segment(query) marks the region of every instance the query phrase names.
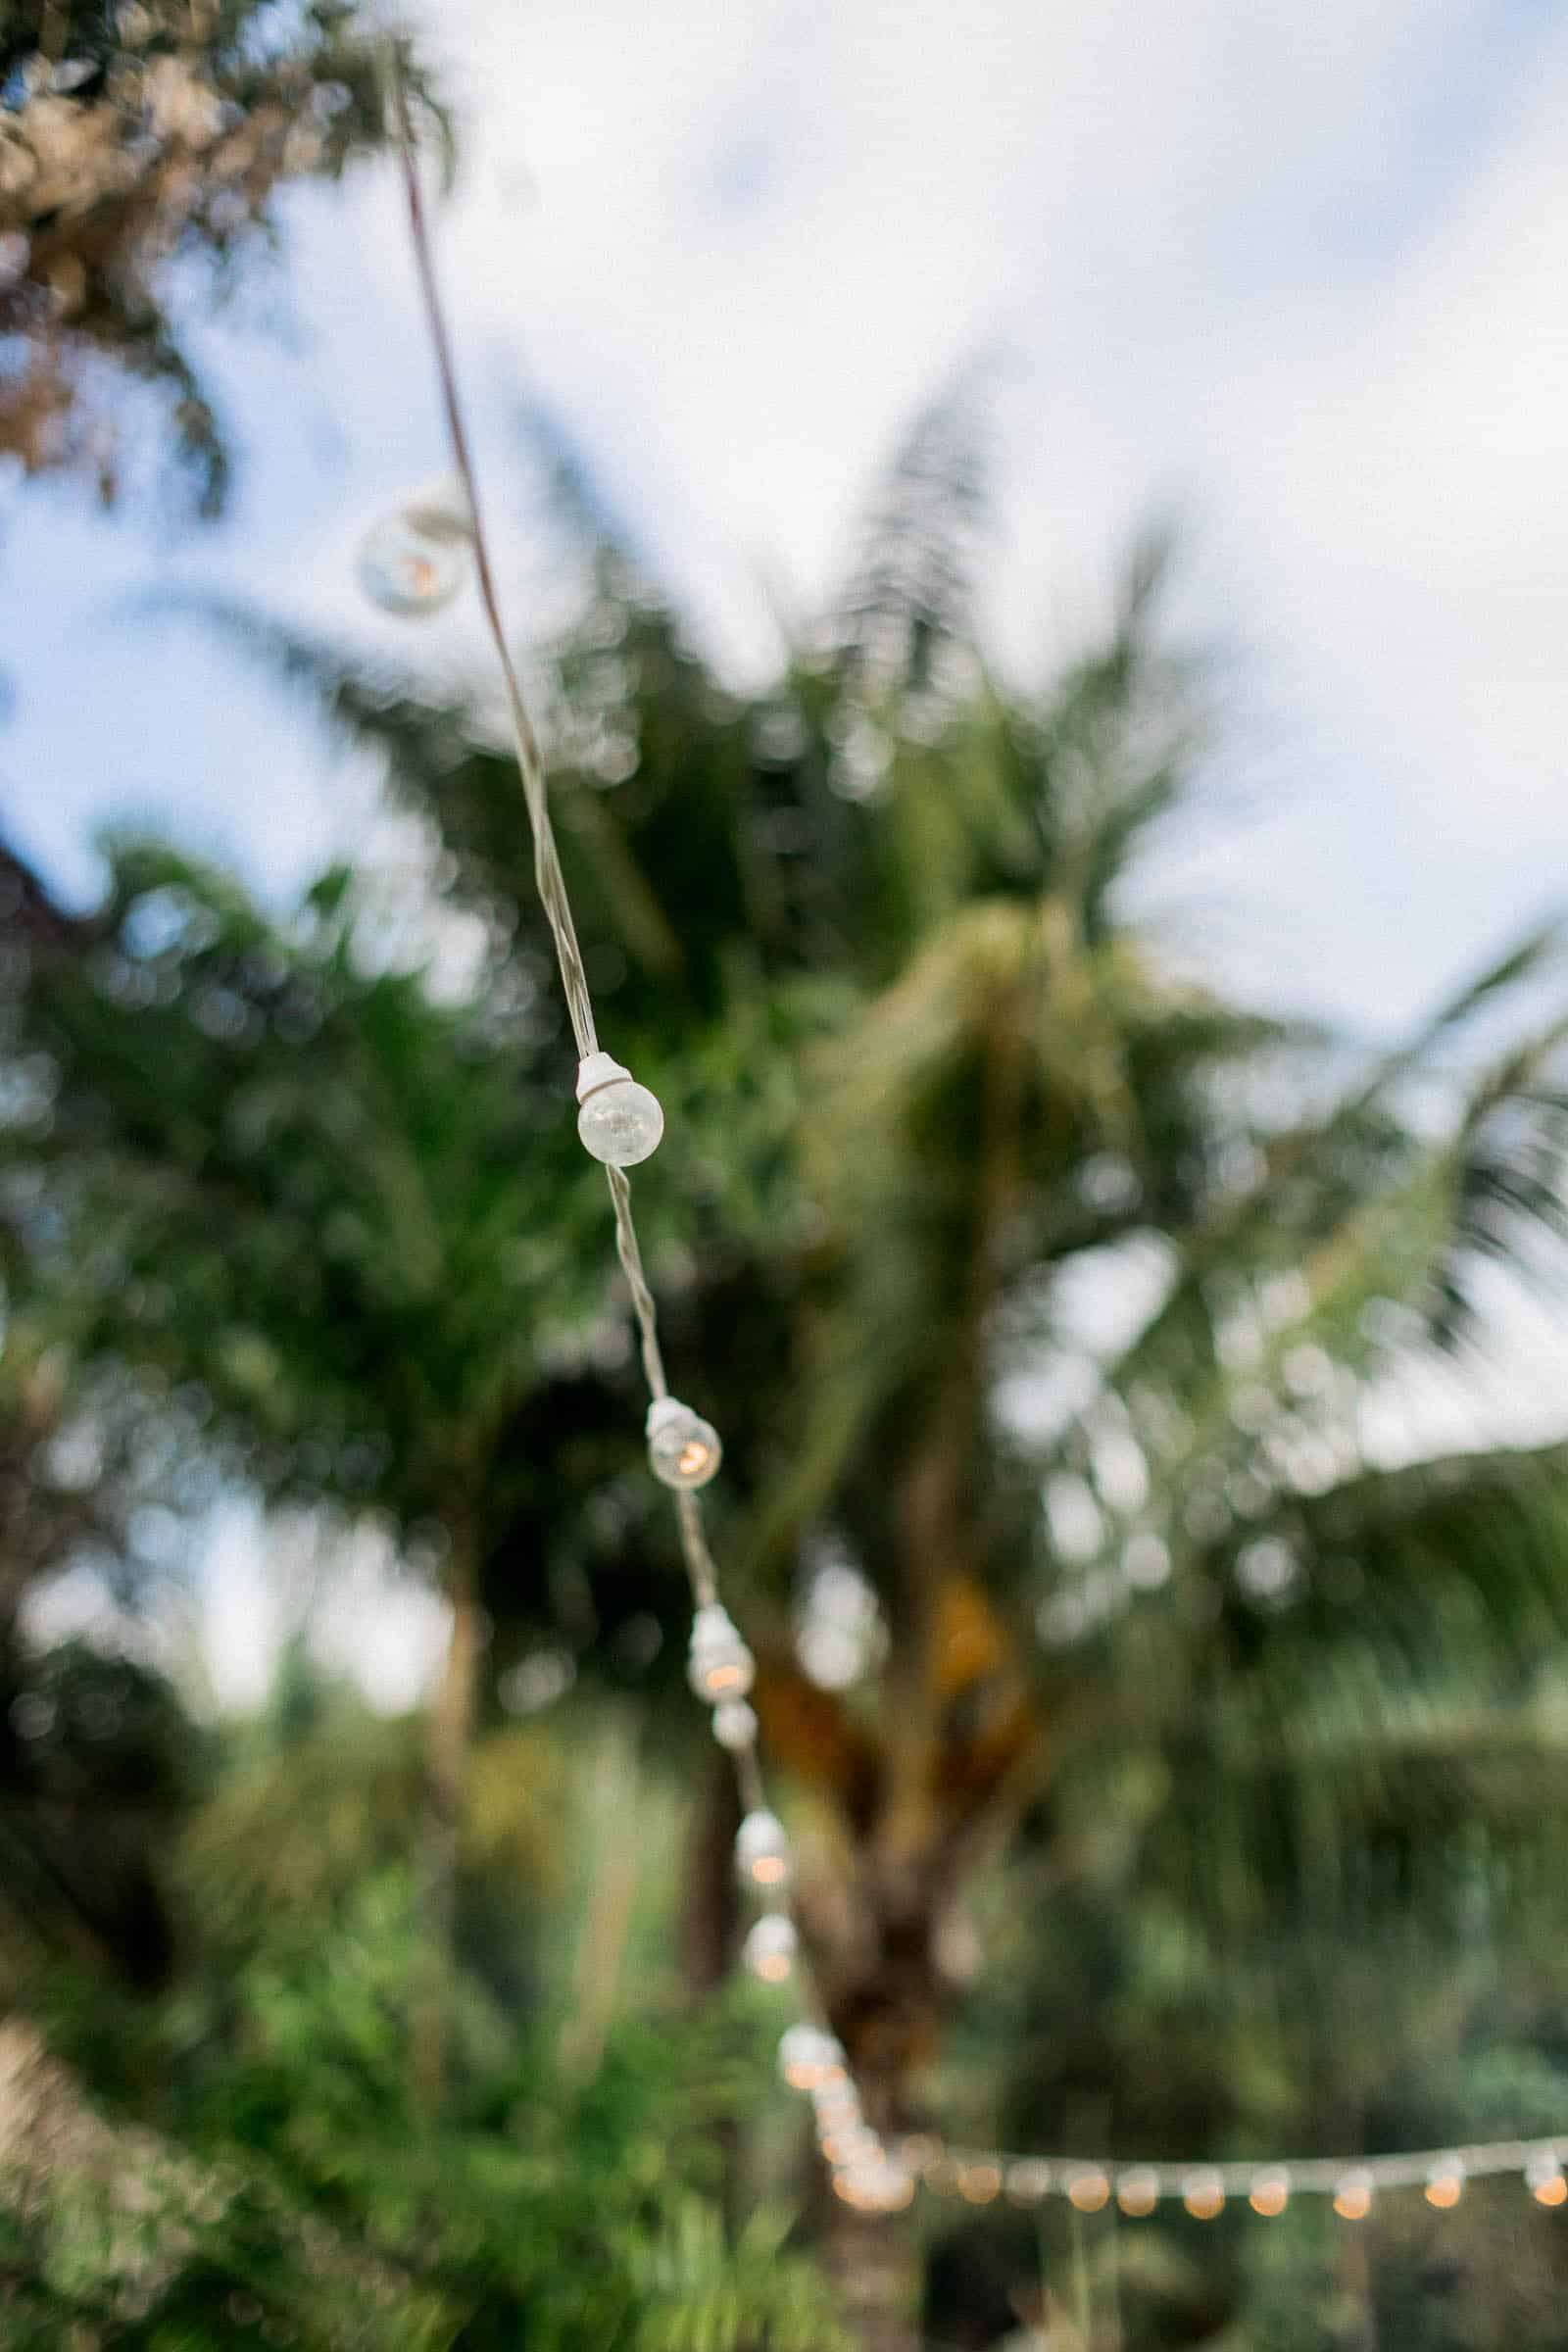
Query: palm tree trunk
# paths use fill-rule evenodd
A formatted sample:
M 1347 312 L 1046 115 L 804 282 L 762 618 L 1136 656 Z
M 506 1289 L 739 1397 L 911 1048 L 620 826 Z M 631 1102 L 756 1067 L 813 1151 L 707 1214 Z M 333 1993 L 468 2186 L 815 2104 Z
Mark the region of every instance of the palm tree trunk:
M 421 1872 L 421 1965 L 412 2025 L 411 2057 L 414 2087 L 418 2104 L 428 2117 L 438 2112 L 445 2094 L 455 1977 L 454 1947 L 460 1831 L 468 1758 L 477 1712 L 478 1672 L 485 1635 L 471 1548 L 454 1544 L 445 1585 L 452 1614 L 445 1659 L 426 1716 Z

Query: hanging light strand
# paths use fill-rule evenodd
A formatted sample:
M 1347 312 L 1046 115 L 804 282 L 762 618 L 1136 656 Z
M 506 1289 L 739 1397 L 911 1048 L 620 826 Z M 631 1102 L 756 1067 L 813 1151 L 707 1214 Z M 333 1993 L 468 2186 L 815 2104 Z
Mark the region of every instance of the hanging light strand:
M 1197 2219 L 1215 2219 L 1229 2202 L 1244 2202 L 1262 2217 L 1278 2216 L 1296 2195 L 1327 2195 L 1347 2221 L 1366 2218 L 1378 2193 L 1420 2188 L 1437 2211 L 1459 2204 L 1469 2181 L 1518 2175 L 1538 2203 L 1550 2209 L 1568 2204 L 1568 2134 L 1472 2144 L 1404 2153 L 1278 2159 L 1258 2158 L 1210 2164 L 1141 2160 L 1116 2163 L 1102 2157 L 1015 2155 L 950 2144 L 929 2133 L 916 2133 L 899 2144 L 901 2157 L 932 2192 L 981 2204 L 1002 2196 L 1018 2205 L 1036 2205 L 1058 2195 L 1088 2213 L 1115 2202 L 1123 2214 L 1143 2218 L 1161 2205 L 1181 2205 Z
M 413 255 L 440 390 L 449 446 L 466 512 L 456 529 L 469 541 L 482 610 L 502 676 L 533 847 L 535 884 L 551 934 L 579 1060 L 580 1133 L 587 1149 L 605 1163 L 619 1262 L 627 1283 L 650 1396 L 649 1457 L 656 1476 L 671 1488 L 681 1547 L 695 1605 L 691 1674 L 695 1690 L 713 1706 L 713 1737 L 732 1755 L 744 1812 L 736 1852 L 741 1878 L 761 1897 L 762 1908 L 747 1941 L 746 1963 L 766 1983 L 793 1977 L 797 1940 L 785 1907 L 792 1867 L 787 1835 L 767 1803 L 754 1713 L 745 1698 L 753 1671 L 750 1654 L 723 1608 L 697 1492 L 716 1471 L 721 1448 L 715 1431 L 669 1393 L 625 1168 L 650 1154 L 663 1130 L 659 1102 L 601 1050 L 588 982 L 553 828 L 539 744 L 506 635 L 430 233 L 401 60 L 391 38 L 382 49 L 386 109 L 404 185 Z M 783 2079 L 813 2098 L 819 2140 L 840 2196 L 858 2210 L 888 2214 L 908 2203 L 916 2180 L 979 2205 L 1001 2195 L 1025 2205 L 1059 2194 L 1088 2214 L 1114 2203 L 1134 2217 L 1177 2201 L 1198 2219 L 1213 2218 L 1234 2197 L 1264 2216 L 1281 2213 L 1296 2192 L 1328 2194 L 1347 2220 L 1364 2216 L 1376 2191 L 1420 2186 L 1439 2210 L 1457 2204 L 1468 2180 L 1515 2173 L 1544 2207 L 1568 2203 L 1568 2138 L 1495 2142 L 1418 2154 L 1200 2165 L 1017 2156 L 951 2148 L 929 2133 L 908 2135 L 890 2153 L 864 2119 L 842 2046 L 824 2025 L 813 1992 L 801 1986 L 804 2022 L 786 2032 L 779 2052 Z
M 390 39 L 382 50 L 387 114 L 401 170 L 416 275 L 439 384 L 452 461 L 462 492 L 482 611 L 504 681 L 515 755 L 533 840 L 535 883 L 551 933 L 578 1055 L 579 1133 L 587 1149 L 604 1163 L 612 1207 L 617 1254 L 628 1287 L 651 1401 L 648 1430 L 650 1465 L 671 1494 L 694 1607 L 693 1685 L 711 1705 L 714 1740 L 731 1754 L 744 1812 L 736 1842 L 737 1872 L 761 1904 L 743 1956 L 765 1984 L 796 1980 L 804 2022 L 786 2033 L 779 2057 L 787 2080 L 795 2080 L 789 2054 L 804 2034 L 816 2052 L 819 2140 L 841 2197 L 861 2211 L 890 2212 L 907 2204 L 913 2193 L 912 2176 L 889 2158 L 877 2133 L 866 2125 L 842 2047 L 826 2028 L 814 1991 L 795 1972 L 797 1937 L 786 1907 L 793 1867 L 787 1833 L 768 1805 L 759 1750 L 757 1717 L 744 1698 L 754 1671 L 752 1657 L 724 1612 L 697 1492 L 715 1473 L 722 1450 L 716 1431 L 669 1393 L 625 1167 L 649 1155 L 662 1133 L 662 1112 L 654 1098 L 602 1051 L 575 924 L 555 840 L 539 745 L 507 639 L 430 233 L 401 61 Z

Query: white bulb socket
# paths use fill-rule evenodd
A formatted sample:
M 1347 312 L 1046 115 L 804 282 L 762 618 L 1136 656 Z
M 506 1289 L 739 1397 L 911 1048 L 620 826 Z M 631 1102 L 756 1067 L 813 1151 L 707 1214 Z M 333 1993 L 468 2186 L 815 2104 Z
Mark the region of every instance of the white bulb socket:
M 706 1486 L 715 1475 L 722 1457 L 722 1446 L 713 1427 L 676 1397 L 656 1397 L 647 1410 L 646 1427 L 650 1465 L 657 1479 L 676 1492 L 691 1492 Z
M 742 1960 L 748 1971 L 761 1983 L 777 1984 L 787 1982 L 792 1975 L 798 1950 L 798 1936 L 792 1921 L 780 1914 L 769 1913 L 758 1919 L 749 1932 L 742 1948 Z
M 663 1132 L 663 1111 L 655 1094 L 632 1079 L 630 1071 L 601 1051 L 579 1062 L 576 1085 L 579 1139 L 590 1154 L 604 1164 L 624 1168 L 645 1161 L 658 1147 Z
M 717 1707 L 727 1701 L 743 1701 L 755 1679 L 755 1659 L 724 1607 L 717 1602 L 700 1606 L 694 1618 L 689 1647 L 688 1680 L 697 1696 Z

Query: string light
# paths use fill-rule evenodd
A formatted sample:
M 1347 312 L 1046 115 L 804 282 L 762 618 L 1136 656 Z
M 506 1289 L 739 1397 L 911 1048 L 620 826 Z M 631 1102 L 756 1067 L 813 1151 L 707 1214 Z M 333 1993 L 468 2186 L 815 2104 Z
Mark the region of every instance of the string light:
M 742 1948 L 743 1965 L 761 1982 L 774 1984 L 786 1982 L 792 1975 L 798 1948 L 797 1933 L 791 1921 L 780 1914 L 768 1913 L 758 1919 L 750 1930 Z
M 646 1428 L 650 1464 L 656 1477 L 668 1488 L 690 1493 L 710 1483 L 719 1467 L 722 1449 L 716 1431 L 691 1408 L 672 1396 L 657 1396 L 648 1407 Z
M 1465 2169 L 1458 2156 L 1446 2156 L 1434 2166 L 1429 2174 L 1424 2192 L 1428 2202 L 1438 2210 L 1447 2210 L 1457 2205 L 1462 2195 L 1465 2181 Z
M 1144 2218 L 1153 2212 L 1158 2201 L 1158 2179 L 1153 2172 L 1146 2168 L 1137 2168 L 1119 2176 L 1116 2185 L 1116 2198 L 1120 2210 L 1131 2218 Z
M 435 613 L 454 598 L 471 563 L 507 697 L 521 786 L 533 838 L 537 889 L 552 936 L 579 1059 L 576 1087 L 579 1140 L 607 1169 L 618 1257 L 627 1282 L 651 1396 L 646 1429 L 651 1469 L 675 1494 L 679 1534 L 696 1604 L 688 1668 L 694 1689 L 713 1706 L 713 1738 L 733 1755 L 747 1808 L 735 1843 L 742 1879 L 764 1889 L 780 1890 L 790 1876 L 790 1849 L 782 1825 L 766 1805 L 757 1748 L 758 1719 L 745 1697 L 756 1670 L 751 1653 L 721 1604 L 696 1494 L 719 1468 L 722 1446 L 713 1428 L 669 1393 L 625 1172 L 658 1149 L 665 1125 L 659 1100 L 599 1047 L 592 1003 L 555 839 L 538 745 L 512 658 L 495 589 L 396 47 L 388 41 L 381 52 L 391 128 L 403 174 L 412 241 L 456 470 L 455 477 L 408 500 L 368 533 L 359 553 L 361 584 L 380 609 L 410 617 Z M 1102 2165 L 1064 2158 L 952 2158 L 932 2135 L 916 2135 L 929 2152 L 919 2166 L 894 2162 L 862 2116 L 840 2041 L 822 2027 L 802 2021 L 781 2037 L 778 2066 L 786 2083 L 814 2097 L 821 2146 L 848 2147 L 851 2161 L 835 2173 L 836 2192 L 860 2210 L 892 2213 L 910 2201 L 917 2168 L 933 2190 L 956 2186 L 970 2203 L 989 2203 L 1004 2187 L 1018 2203 L 1037 2203 L 1060 2184 L 1079 2211 L 1099 2211 L 1111 2196 L 1111 2176 Z M 1458 2203 L 1467 2176 L 1518 2172 L 1543 2207 L 1568 2203 L 1568 2185 L 1555 2146 L 1500 2142 L 1431 2158 L 1382 2157 L 1348 2172 L 1327 2159 L 1298 2166 L 1294 2181 L 1365 2211 L 1374 2187 L 1424 2185 L 1428 2202 L 1443 2210 Z M 1218 2215 L 1232 2186 L 1264 2216 L 1283 2212 L 1293 2180 L 1284 2168 L 1211 2167 L 1193 2172 L 1150 2166 L 1118 2177 L 1117 2201 L 1129 2214 L 1149 2213 L 1173 2180 L 1189 2212 L 1203 2220 Z M 780 1913 L 767 1912 L 747 1937 L 748 1964 L 765 1977 L 781 1963 L 787 1976 L 797 1949 L 796 1930 Z
M 772 1812 L 764 1808 L 749 1812 L 742 1820 L 735 1841 L 736 1865 L 741 1878 L 760 1887 L 778 1888 L 788 1882 L 791 1866 L 789 1842 L 782 1824 Z
M 753 1708 L 743 1700 L 725 1702 L 715 1708 L 711 1727 L 714 1739 L 720 1746 L 732 1752 L 751 1748 L 758 1738 L 758 1717 Z
M 1200 2170 L 1189 2175 L 1184 2182 L 1182 2201 L 1188 2213 L 1198 2220 L 1209 2220 L 1217 2217 L 1227 2201 L 1223 2177 L 1215 2170 Z
M 580 1060 L 576 1083 L 579 1139 L 589 1153 L 603 1164 L 622 1169 L 645 1161 L 657 1150 L 663 1133 L 663 1111 L 655 1094 L 632 1079 L 631 1072 L 606 1053 L 596 1052 Z
M 786 2083 L 801 2091 L 813 2091 L 835 2080 L 845 2080 L 845 2061 L 842 2046 L 832 2034 L 809 2025 L 802 2024 L 789 2028 L 782 2036 L 779 2047 L 779 2070 Z
M 468 504 L 460 481 L 444 481 L 413 496 L 372 527 L 361 544 L 358 574 L 367 596 L 381 610 L 403 618 L 432 616 L 451 603 L 466 578 L 474 529 Z
M 1372 2207 L 1374 2187 L 1371 2174 L 1363 2168 L 1347 2173 L 1333 2196 L 1333 2209 L 1343 2220 L 1357 2221 L 1366 2218 Z
M 755 1679 L 755 1660 L 722 1603 L 711 1602 L 698 1608 L 694 1616 L 689 1647 L 688 1678 L 695 1694 L 713 1705 L 743 1701 Z M 755 1732 L 756 1716 L 748 1706 L 744 1709 L 743 1737 L 734 1744 L 744 1744 Z M 731 1744 L 721 1738 L 720 1744 Z

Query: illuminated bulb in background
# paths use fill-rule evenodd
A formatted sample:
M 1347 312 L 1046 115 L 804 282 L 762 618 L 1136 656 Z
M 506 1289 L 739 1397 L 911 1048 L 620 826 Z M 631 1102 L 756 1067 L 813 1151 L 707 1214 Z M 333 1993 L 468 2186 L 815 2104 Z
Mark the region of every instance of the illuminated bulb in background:
M 879 2150 L 857 2159 L 835 2173 L 833 2187 L 840 2198 L 858 2211 L 886 2214 L 901 2210 L 912 2200 L 914 2182 L 910 2175 Z
M 1559 2207 L 1568 2201 L 1568 2180 L 1564 2176 L 1563 2168 L 1554 2150 L 1546 2149 L 1532 2158 L 1525 2171 L 1526 2183 L 1537 2202 L 1546 2207 Z
M 1014 2204 L 1029 2205 L 1039 2203 L 1049 2194 L 1052 2184 L 1052 2172 L 1049 2163 L 1035 2159 L 1018 2159 L 1007 2167 L 1004 2183 L 1007 2196 Z
M 1123 2213 L 1133 2218 L 1144 2218 L 1153 2212 L 1158 2200 L 1158 2178 L 1152 2170 L 1140 2168 L 1129 2171 L 1119 2178 L 1116 2191 L 1118 2204 Z
M 716 1432 L 690 1407 L 670 1396 L 655 1398 L 648 1410 L 646 1425 L 650 1464 L 657 1479 L 675 1491 L 694 1491 L 707 1485 L 718 1470 L 722 1448 Z
M 1260 2174 L 1253 2182 L 1248 2199 L 1253 2211 L 1266 2218 L 1276 2217 L 1285 2211 L 1290 2197 L 1290 2177 L 1281 2170 Z
M 401 617 L 424 617 L 438 612 L 453 601 L 466 574 L 472 538 L 471 518 L 461 483 L 440 483 L 414 496 L 372 527 L 361 544 L 358 567 L 361 584 L 370 601 L 383 611 Z
M 728 1700 L 743 1700 L 755 1678 L 755 1660 L 724 1606 L 713 1601 L 699 1608 L 694 1617 L 689 1647 L 688 1678 L 695 1694 L 714 1706 Z
M 990 2162 L 980 2162 L 960 2166 L 957 2178 L 957 2187 L 960 2195 L 969 2203 L 980 2204 L 992 2202 L 1001 2191 L 1003 2184 L 1002 2167 Z
M 792 1973 L 798 1947 L 797 1933 L 791 1921 L 779 1914 L 767 1914 L 756 1920 L 746 1938 L 742 1952 L 743 1964 L 760 1982 L 773 1984 L 785 1983 Z
M 1077 2211 L 1084 2213 L 1098 2212 L 1105 2206 L 1111 2194 L 1111 2185 L 1106 2174 L 1097 2169 L 1088 2169 L 1078 2173 L 1069 2180 L 1067 2191 L 1068 2199 Z
M 781 2037 L 778 2056 L 779 2069 L 783 2079 L 790 2086 L 805 2091 L 812 2091 L 832 2081 L 844 2081 L 845 2061 L 843 2047 L 834 2036 L 817 2028 L 803 2024 L 792 2027 Z
M 658 1147 L 663 1132 L 663 1113 L 656 1095 L 633 1080 L 629 1071 L 606 1053 L 596 1053 L 580 1061 L 576 1084 L 579 1140 L 591 1155 L 604 1164 L 623 1168 L 645 1161 Z
M 716 1742 L 726 1750 L 735 1751 L 748 1747 L 755 1741 L 758 1732 L 758 1719 L 752 1707 L 743 1700 L 725 1702 L 715 1708 L 711 1726 Z
M 1224 2208 L 1225 2196 L 1223 2181 L 1219 2175 L 1210 2171 L 1200 2171 L 1189 2176 L 1184 2185 L 1183 2202 L 1190 2215 L 1200 2220 L 1214 2219 Z
M 1339 2183 L 1333 2201 L 1334 2210 L 1344 2220 L 1358 2221 L 1366 2218 L 1372 2207 L 1374 2185 L 1371 2175 L 1362 2169 L 1346 2174 Z
M 1448 2210 L 1457 2205 L 1462 2196 L 1465 2177 L 1463 2165 L 1457 2157 L 1450 2157 L 1435 2166 L 1429 2176 L 1424 2192 L 1428 2202 L 1439 2210 Z
M 782 1825 L 773 1813 L 764 1809 L 748 1813 L 742 1820 L 735 1841 L 736 1867 L 743 1881 L 761 1887 L 779 1887 L 786 1884 L 790 1875 L 790 1850 L 787 1837 Z

